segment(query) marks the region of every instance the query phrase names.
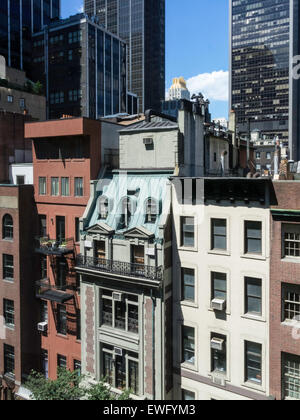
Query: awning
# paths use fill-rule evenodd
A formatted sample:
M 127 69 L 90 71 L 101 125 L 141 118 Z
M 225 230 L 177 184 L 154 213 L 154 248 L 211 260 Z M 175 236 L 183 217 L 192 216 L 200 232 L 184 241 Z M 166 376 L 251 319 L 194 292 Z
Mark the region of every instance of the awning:
M 72 299 L 74 296 L 73 294 L 69 294 L 65 292 L 59 291 L 54 289 L 50 289 L 37 294 L 37 297 L 42 299 L 61 304 L 66 302 Z

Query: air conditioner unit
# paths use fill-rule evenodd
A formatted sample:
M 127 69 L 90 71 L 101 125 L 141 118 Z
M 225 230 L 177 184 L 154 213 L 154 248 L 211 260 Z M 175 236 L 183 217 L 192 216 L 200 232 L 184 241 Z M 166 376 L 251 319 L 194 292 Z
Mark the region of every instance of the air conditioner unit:
M 221 373 L 214 372 L 212 375 L 212 380 L 213 384 L 224 387 L 226 386 L 226 377 Z
M 219 299 L 215 298 L 217 299 L 212 300 L 211 304 L 211 308 L 214 310 L 219 311 L 224 311 L 226 306 L 226 301 L 223 299 Z
M 115 355 L 119 356 L 123 356 L 123 350 L 119 348 L 115 347 L 114 350 Z
M 211 341 L 211 348 L 214 350 L 223 351 L 224 347 L 224 340 L 219 338 L 215 338 L 215 336 Z
M 48 322 L 42 322 L 38 324 L 38 330 L 39 332 L 43 332 L 43 333 L 47 332 L 48 328 Z
M 153 138 L 144 138 L 143 141 L 144 145 L 152 145 L 154 141 L 153 142 Z
M 121 302 L 122 302 L 123 298 L 123 294 L 121 293 L 114 292 L 112 296 L 114 301 Z

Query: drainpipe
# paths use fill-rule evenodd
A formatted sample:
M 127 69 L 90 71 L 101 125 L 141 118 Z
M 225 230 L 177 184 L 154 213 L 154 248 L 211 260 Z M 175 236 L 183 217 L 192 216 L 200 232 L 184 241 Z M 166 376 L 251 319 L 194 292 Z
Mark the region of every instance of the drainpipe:
M 155 315 L 156 299 L 153 295 L 153 291 L 151 289 L 152 309 L 152 388 L 153 400 L 155 400 L 156 393 L 155 378 Z

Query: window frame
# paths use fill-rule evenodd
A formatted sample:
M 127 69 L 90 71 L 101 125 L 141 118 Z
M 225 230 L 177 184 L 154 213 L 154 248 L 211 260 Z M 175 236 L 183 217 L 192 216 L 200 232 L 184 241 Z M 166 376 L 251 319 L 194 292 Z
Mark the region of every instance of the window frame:
M 247 384 L 251 384 L 257 386 L 262 387 L 263 383 L 263 347 L 261 343 L 257 343 L 246 340 L 244 343 L 245 362 L 244 366 L 245 372 L 245 383 Z M 249 360 L 248 356 L 249 354 L 253 356 L 253 357 L 257 357 L 258 353 L 250 352 L 248 349 L 248 345 L 255 345 L 260 348 L 260 373 L 261 379 L 260 381 L 256 381 L 251 379 L 249 379 Z M 252 367 L 253 368 L 250 369 L 259 371 L 259 370 Z
M 263 255 L 263 222 L 260 220 L 244 220 L 244 254 L 247 258 L 247 256 L 251 256 L 262 257 Z M 260 224 L 261 228 L 260 231 L 261 233 L 260 238 L 249 236 L 248 235 L 247 230 L 252 230 L 254 229 L 246 226 L 251 224 L 253 225 L 256 224 Z M 249 245 L 249 240 L 258 241 L 259 239 L 260 243 L 260 250 L 259 252 L 253 251 L 249 251 L 250 246 Z
M 195 220 L 196 220 L 194 216 L 180 216 L 180 247 L 183 249 L 193 249 L 193 251 L 196 247 L 196 225 Z M 185 233 L 188 233 L 193 234 L 192 246 L 191 244 L 186 244 L 185 235 Z M 193 224 L 189 224 L 185 223 L 188 219 L 193 220 Z M 192 228 L 187 228 L 188 226 L 191 227 L 193 226 L 193 230 Z
M 3 254 L 2 260 L 3 264 L 3 280 L 10 281 L 14 281 L 14 256 L 9 254 Z M 11 271 L 12 273 L 12 277 L 6 275 L 6 270 Z M 11 260 L 12 264 L 12 265 L 7 264 L 7 262 L 5 261 L 8 257 Z
M 2 239 L 8 241 L 13 241 L 14 237 L 14 222 L 13 218 L 10 214 L 6 214 L 3 216 L 2 223 Z M 9 232 L 9 234 L 6 233 Z M 9 220 L 9 224 L 8 222 Z
M 244 276 L 244 298 L 245 302 L 244 311 L 244 315 L 253 317 L 257 317 L 261 318 L 263 315 L 263 280 L 264 279 L 251 276 Z M 249 296 L 248 291 L 248 282 L 252 282 L 250 281 L 255 281 L 260 282 L 261 293 L 260 298 L 253 295 L 254 296 Z M 259 312 L 249 312 L 249 298 L 260 300 L 260 305 L 261 311 Z
M 8 328 L 13 329 L 15 328 L 15 307 L 14 302 L 15 301 L 4 298 L 3 301 L 3 314 L 5 322 L 5 326 Z M 9 306 L 10 304 L 10 308 Z
M 75 177 L 74 180 L 74 196 L 79 198 L 84 197 L 84 178 L 82 177 Z
M 210 250 L 214 252 L 228 252 L 228 220 L 225 218 L 219 218 L 213 217 L 211 218 L 210 227 L 211 231 L 210 246 Z M 225 235 L 219 234 L 214 233 L 214 223 L 217 222 L 221 222 L 219 221 L 225 222 Z M 218 238 L 225 238 L 225 248 L 217 248 L 215 245 L 215 240 L 216 236 Z

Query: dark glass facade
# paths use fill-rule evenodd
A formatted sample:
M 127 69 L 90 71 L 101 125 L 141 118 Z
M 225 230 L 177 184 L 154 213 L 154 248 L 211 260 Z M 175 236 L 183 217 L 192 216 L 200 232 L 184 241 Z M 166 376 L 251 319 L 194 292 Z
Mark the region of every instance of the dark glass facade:
M 290 0 L 265 0 L 261 1 L 253 0 L 230 0 L 230 11 L 231 21 L 230 27 L 231 33 L 231 55 L 230 106 L 236 111 L 238 128 L 241 133 L 247 133 L 249 129 L 259 129 L 262 134 L 269 138 L 276 136 L 284 139 L 288 139 L 289 119 L 289 84 L 290 70 L 289 59 L 290 37 Z
M 108 30 L 124 39 L 128 45 L 128 55 L 127 59 L 128 67 L 128 91 L 138 95 L 140 112 L 150 108 L 160 110 L 160 101 L 165 97 L 165 0 L 85 0 L 84 4 L 85 12 L 90 16 L 97 15 L 100 24 L 104 25 Z
M 43 31 L 33 36 L 33 57 L 34 69 L 31 76 L 34 81 L 40 80 L 46 88 L 48 117 L 54 119 L 60 118 L 64 115 L 70 115 L 76 117 L 82 116 L 94 119 L 119 113 L 127 113 L 126 102 L 126 44 L 117 37 L 107 31 L 102 27 L 91 21 L 81 14 L 52 24 Z
M 60 0 L 0 0 L 0 52 L 6 59 L 8 66 L 29 71 L 31 60 L 31 39 L 32 33 L 40 31 L 44 25 L 50 24 L 51 19 L 58 19 L 60 15 Z

